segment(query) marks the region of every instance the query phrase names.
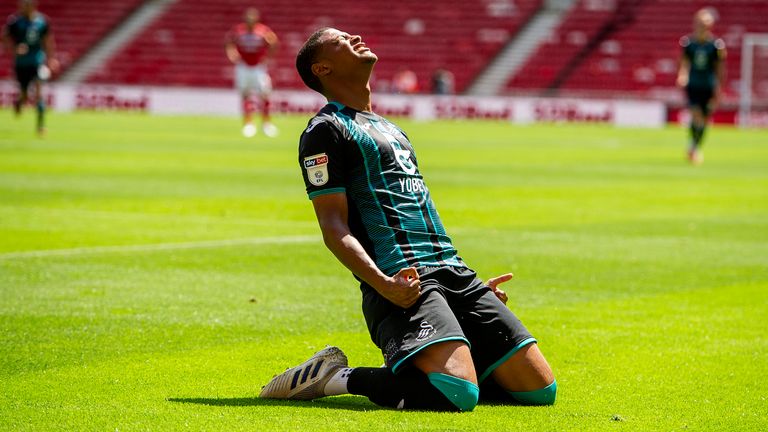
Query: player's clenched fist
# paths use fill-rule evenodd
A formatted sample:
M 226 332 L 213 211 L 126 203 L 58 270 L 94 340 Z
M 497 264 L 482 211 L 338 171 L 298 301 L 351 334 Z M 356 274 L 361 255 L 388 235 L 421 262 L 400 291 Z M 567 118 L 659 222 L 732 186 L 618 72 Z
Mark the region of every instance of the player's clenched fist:
M 402 269 L 392 277 L 388 279 L 388 283 L 383 287 L 379 291 L 381 295 L 394 304 L 403 308 L 408 308 L 414 304 L 418 299 L 421 293 L 420 282 L 419 276 L 415 268 L 410 267 Z

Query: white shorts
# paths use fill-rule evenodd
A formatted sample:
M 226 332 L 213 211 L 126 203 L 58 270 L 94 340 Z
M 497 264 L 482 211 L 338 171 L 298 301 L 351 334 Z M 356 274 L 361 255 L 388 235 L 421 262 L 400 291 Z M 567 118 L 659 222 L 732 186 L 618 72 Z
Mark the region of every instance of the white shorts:
M 235 87 L 241 92 L 254 92 L 260 95 L 266 95 L 270 93 L 272 89 L 272 84 L 271 79 L 267 71 L 266 65 L 260 64 L 261 65 L 250 66 L 239 62 L 235 67 Z

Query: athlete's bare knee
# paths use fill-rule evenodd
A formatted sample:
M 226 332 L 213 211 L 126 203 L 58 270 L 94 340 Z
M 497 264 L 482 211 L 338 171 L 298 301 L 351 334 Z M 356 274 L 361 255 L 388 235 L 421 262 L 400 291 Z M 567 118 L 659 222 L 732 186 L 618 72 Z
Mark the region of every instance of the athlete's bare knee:
M 426 374 L 437 373 L 448 375 L 468 381 L 477 384 L 477 380 L 476 373 L 469 348 L 464 342 L 458 341 L 447 341 L 434 344 L 426 348 L 413 357 L 413 365 Z
M 539 349 L 536 343 L 532 343 L 523 347 L 493 372 L 492 376 L 501 387 L 508 391 L 531 391 L 540 389 L 550 385 L 556 380 L 550 366 Z
M 472 411 L 477 404 L 479 397 L 479 389 L 475 370 L 468 346 L 464 342 L 456 341 L 448 341 L 434 344 L 419 352 L 414 358 L 413 365 L 419 369 L 427 375 L 431 384 L 451 402 L 459 411 Z

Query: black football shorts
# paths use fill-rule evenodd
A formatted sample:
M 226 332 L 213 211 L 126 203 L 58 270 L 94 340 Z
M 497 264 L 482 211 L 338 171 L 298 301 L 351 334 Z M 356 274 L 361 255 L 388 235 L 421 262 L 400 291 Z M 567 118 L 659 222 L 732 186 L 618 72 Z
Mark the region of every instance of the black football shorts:
M 15 65 L 15 71 L 16 79 L 18 82 L 22 92 L 26 92 L 31 82 L 38 79 L 38 65 Z
M 475 272 L 466 268 L 445 266 L 441 267 L 421 267 L 417 269 L 420 277 L 422 293 L 418 301 L 407 310 L 394 305 L 365 283 L 360 284 L 363 294 L 363 311 L 372 340 L 382 351 L 387 366 L 395 373 L 408 364 L 408 359 L 426 347 L 435 343 L 452 340 L 463 341 L 469 345 L 479 381 L 483 381 L 491 372 L 524 346 L 536 341 L 520 321 L 477 276 Z
M 714 90 L 710 87 L 689 87 L 691 86 L 685 88 L 690 108 L 698 107 L 702 112 L 706 117 L 710 114 L 714 95 Z

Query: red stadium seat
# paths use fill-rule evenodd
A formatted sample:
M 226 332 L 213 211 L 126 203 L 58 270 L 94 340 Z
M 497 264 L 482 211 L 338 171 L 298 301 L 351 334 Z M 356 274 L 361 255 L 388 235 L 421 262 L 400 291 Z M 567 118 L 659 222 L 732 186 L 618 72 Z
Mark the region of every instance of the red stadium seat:
M 326 5 L 310 0 L 291 1 L 269 0 L 256 3 L 261 12 L 264 23 L 273 28 L 281 40 L 281 47 L 274 66 L 273 79 L 277 88 L 304 88 L 293 66 L 296 53 L 310 32 L 323 25 L 332 25 L 353 33 L 360 33 L 381 59 L 374 75 L 378 81 L 390 81 L 400 67 L 407 66 L 417 73 L 420 89 L 428 90 L 431 75 L 437 68 L 447 68 L 455 74 L 457 91 L 463 90 L 501 48 L 543 4 L 543 0 L 517 0 L 513 2 L 487 2 L 483 3 L 449 0 L 438 2 L 424 2 L 420 0 L 392 0 L 385 3 L 373 2 L 350 3 L 329 12 Z M 105 68 L 89 78 L 90 82 L 197 86 L 232 87 L 232 72 L 223 50 L 224 35 L 241 17 L 246 8 L 254 5 L 253 0 L 179 0 L 124 49 L 113 57 Z M 143 73 L 145 64 L 158 65 L 160 59 L 166 60 L 150 73 Z M 381 9 L 386 7 L 386 19 L 382 19 Z M 514 4 L 514 9 L 504 8 L 503 4 Z
M 680 55 L 679 38 L 691 31 L 693 14 L 701 7 L 713 7 L 718 11 L 719 19 L 715 26 L 715 33 L 724 39 L 728 50 L 727 81 L 723 88 L 727 96 L 735 97 L 740 74 L 741 36 L 746 32 L 768 32 L 768 3 L 764 0 L 649 0 L 640 2 L 628 22 L 620 23 L 593 49 L 580 59 L 576 68 L 568 73 L 560 88 L 567 91 L 618 92 L 667 93 L 674 88 L 678 61 Z M 511 90 L 522 88 L 546 88 L 553 83 L 549 78 L 560 73 L 567 63 L 563 61 L 561 52 L 553 55 L 552 47 L 545 46 L 528 63 L 518 76 L 514 77 L 507 86 Z M 582 2 L 563 24 L 556 35 L 557 40 L 564 40 L 565 28 L 586 2 Z
M 51 28 L 55 36 L 58 56 L 63 70 L 69 67 L 99 41 L 106 34 L 141 4 L 144 0 L 112 0 L 96 3 L 91 0 L 47 0 L 42 2 L 39 8 L 41 12 L 47 15 L 51 21 Z M 12 57 L 4 53 L 0 57 L 0 79 L 10 78 Z M 4 2 L 1 12 L 3 16 L 3 24 L 5 24 L 5 17 L 15 12 L 15 1 Z
M 528 61 L 508 83 L 508 89 L 546 89 L 552 85 L 562 70 L 585 48 L 590 40 L 594 38 L 602 28 L 610 23 L 615 11 L 614 8 L 596 8 L 590 0 L 580 0 L 566 16 L 558 27 L 550 40 L 542 44 Z
M 689 32 L 693 13 L 703 6 L 714 6 L 721 17 L 714 31 L 725 40 L 729 53 L 726 93 L 734 96 L 740 73 L 741 37 L 745 32 L 768 32 L 768 2 L 764 0 L 578 0 L 547 43 L 541 46 L 507 84 L 508 92 L 535 91 L 557 87 L 565 91 L 652 93 L 673 88 L 680 50 L 678 38 Z M 256 3 L 266 24 L 273 28 L 282 42 L 273 69 L 273 79 L 277 88 L 304 88 L 293 66 L 296 52 L 309 33 L 320 26 L 335 26 L 353 33 L 361 33 L 381 59 L 375 73 L 375 85 L 387 84 L 401 67 L 408 67 L 417 73 L 421 90 L 428 91 L 431 74 L 440 67 L 454 72 L 457 91 L 462 92 L 502 48 L 543 5 L 544 0 L 530 0 L 469 2 L 457 0 L 426 2 L 419 0 L 391 0 L 387 2 L 350 2 L 329 12 L 325 6 L 312 0 L 264 0 Z M 241 17 L 246 8 L 254 5 L 253 0 L 178 0 L 89 78 L 88 82 L 218 87 L 231 87 L 233 73 L 223 51 L 223 36 Z M 65 68 L 73 63 L 140 4 L 143 0 L 111 0 L 94 7 L 90 0 L 45 0 L 40 9 L 50 16 L 57 39 L 59 55 Z M 0 79 L 9 77 L 10 57 L 4 54 L 0 59 Z M 386 10 L 386 19 L 381 19 L 383 6 Z M 626 5 L 632 5 L 631 15 L 627 13 Z

